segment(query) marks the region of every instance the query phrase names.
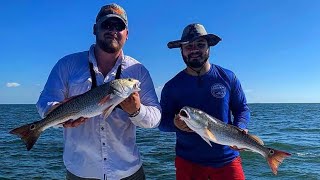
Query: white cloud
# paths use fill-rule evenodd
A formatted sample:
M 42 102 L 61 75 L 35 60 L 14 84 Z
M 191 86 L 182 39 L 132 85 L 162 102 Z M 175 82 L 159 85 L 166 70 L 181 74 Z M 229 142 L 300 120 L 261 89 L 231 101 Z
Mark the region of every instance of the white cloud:
M 12 87 L 16 87 L 20 86 L 20 84 L 15 82 L 10 82 L 5 85 L 10 88 Z

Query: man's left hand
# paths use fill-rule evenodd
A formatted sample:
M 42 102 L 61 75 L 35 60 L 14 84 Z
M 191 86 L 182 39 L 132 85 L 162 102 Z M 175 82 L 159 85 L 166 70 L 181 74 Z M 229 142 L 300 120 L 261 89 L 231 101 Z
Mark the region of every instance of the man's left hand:
M 127 99 L 125 99 L 122 103 L 121 101 L 120 105 L 124 111 L 131 115 L 132 114 L 133 114 L 139 110 L 141 105 L 139 93 L 137 92 L 132 93 Z
M 237 151 L 242 151 L 246 149 L 243 148 L 239 148 L 236 146 L 230 146 L 230 148 Z M 243 128 L 242 133 L 247 134 L 248 134 L 248 129 L 244 129 Z

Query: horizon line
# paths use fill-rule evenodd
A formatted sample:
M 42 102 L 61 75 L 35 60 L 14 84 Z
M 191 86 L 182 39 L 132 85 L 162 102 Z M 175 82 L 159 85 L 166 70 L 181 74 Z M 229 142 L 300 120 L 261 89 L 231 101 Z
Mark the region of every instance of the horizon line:
M 253 102 L 251 103 L 246 103 L 249 104 L 320 104 L 320 102 Z M 0 105 L 36 105 L 36 103 L 0 103 Z

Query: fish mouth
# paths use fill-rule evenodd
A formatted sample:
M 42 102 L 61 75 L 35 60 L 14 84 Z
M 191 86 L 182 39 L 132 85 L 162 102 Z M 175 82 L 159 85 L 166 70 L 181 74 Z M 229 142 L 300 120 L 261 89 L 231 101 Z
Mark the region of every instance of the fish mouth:
M 140 87 L 141 83 L 140 82 L 136 82 L 138 83 L 134 84 L 134 88 L 133 86 L 134 91 L 140 91 L 141 90 Z
M 179 113 L 180 116 L 188 119 L 190 118 L 190 116 L 186 110 L 182 109 L 181 109 Z

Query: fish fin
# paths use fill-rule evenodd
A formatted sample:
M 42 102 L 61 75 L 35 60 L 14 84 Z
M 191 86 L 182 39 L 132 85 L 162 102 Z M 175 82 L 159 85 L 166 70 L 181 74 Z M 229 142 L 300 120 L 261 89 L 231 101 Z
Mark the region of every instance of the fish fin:
M 59 103 L 56 104 L 51 107 L 44 115 L 44 117 L 45 117 L 53 111 L 58 107 L 64 103 L 59 102 Z
M 242 129 L 236 126 L 233 126 L 232 124 L 232 126 L 242 133 L 249 136 L 249 137 L 258 143 L 258 144 L 263 145 L 264 145 L 264 143 L 258 136 L 246 133 L 245 130 Z
M 204 130 L 205 136 L 206 134 L 208 138 L 209 136 L 209 140 L 213 141 L 213 142 L 217 143 L 217 140 L 215 136 L 209 129 L 205 128 Z
M 101 106 L 107 102 L 108 102 L 109 99 L 110 101 L 110 94 L 106 96 L 105 96 L 99 101 L 98 105 Z
M 231 146 L 231 147 L 236 150 L 239 151 L 249 151 L 253 152 L 251 149 L 243 147 L 239 147 L 235 145 Z M 236 148 L 237 149 L 235 149 L 235 148 Z
M 247 148 L 240 148 L 241 151 L 253 151 L 251 149 Z
M 250 134 L 247 135 L 252 138 L 254 140 L 261 145 L 264 145 L 264 143 L 258 136 Z
M 250 149 L 244 148 L 238 148 L 235 146 L 237 149 L 235 149 L 233 150 L 240 151 L 252 151 Z
M 44 115 L 45 118 L 48 114 L 49 114 L 54 110 L 60 106 L 61 105 L 71 100 L 72 99 L 73 99 L 78 96 L 81 96 L 79 95 L 75 95 L 77 96 L 73 96 L 65 99 L 61 102 L 59 102 L 52 106 Z
M 40 136 L 42 132 L 42 130 L 38 128 L 37 129 L 37 125 L 39 121 L 37 121 L 37 122 L 29 124 L 24 125 L 20 127 L 14 129 L 9 132 L 9 133 L 14 134 L 20 137 L 23 142 L 24 142 L 26 146 L 28 151 L 31 149 L 36 142 L 37 140 Z
M 108 116 L 109 116 L 112 111 L 113 107 L 112 109 L 113 105 L 111 105 L 105 109 L 102 114 L 103 114 L 105 120 Z
M 212 148 L 212 145 L 209 139 L 205 137 L 201 136 L 204 141 L 207 142 Z
M 267 161 L 274 175 L 277 175 L 278 168 L 279 166 L 285 158 L 291 155 L 292 154 L 283 151 L 277 150 L 270 148 L 269 147 L 269 152 L 268 154 Z

